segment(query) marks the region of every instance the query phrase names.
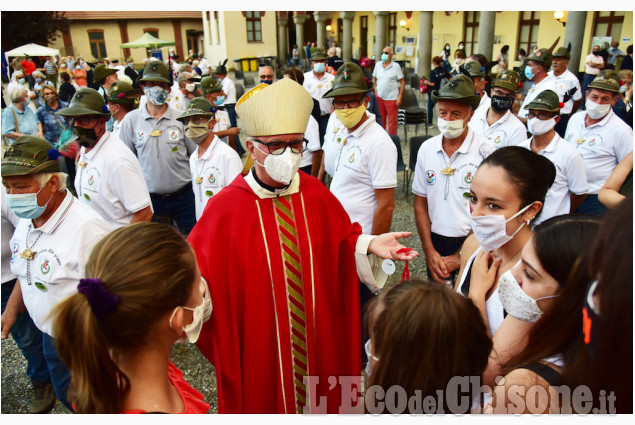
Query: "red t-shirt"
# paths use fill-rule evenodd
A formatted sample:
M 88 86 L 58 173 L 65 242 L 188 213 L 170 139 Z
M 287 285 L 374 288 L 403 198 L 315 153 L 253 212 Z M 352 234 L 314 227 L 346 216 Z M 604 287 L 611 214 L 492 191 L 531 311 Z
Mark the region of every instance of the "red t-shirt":
M 23 67 L 25 76 L 28 76 L 32 74 L 36 69 L 36 65 L 33 61 L 29 61 L 25 59 L 19 64 Z
M 177 390 L 185 406 L 183 414 L 204 414 L 208 412 L 210 405 L 203 401 L 203 395 L 196 390 L 185 381 L 182 373 L 175 365 L 170 362 L 168 372 L 170 381 Z M 138 414 L 149 413 L 140 409 L 134 409 L 122 412 L 126 414 Z

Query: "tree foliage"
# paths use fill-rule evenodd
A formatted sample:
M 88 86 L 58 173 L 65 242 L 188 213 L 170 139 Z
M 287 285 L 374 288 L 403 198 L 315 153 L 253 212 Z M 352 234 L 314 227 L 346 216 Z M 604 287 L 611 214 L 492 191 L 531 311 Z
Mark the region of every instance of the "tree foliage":
M 53 42 L 57 37 L 57 32 L 61 30 L 64 26 L 68 25 L 68 21 L 64 16 L 65 12 L 53 11 L 1 11 L 1 26 L 2 48 L 6 51 L 25 44 L 34 43 L 46 46 L 49 42 Z

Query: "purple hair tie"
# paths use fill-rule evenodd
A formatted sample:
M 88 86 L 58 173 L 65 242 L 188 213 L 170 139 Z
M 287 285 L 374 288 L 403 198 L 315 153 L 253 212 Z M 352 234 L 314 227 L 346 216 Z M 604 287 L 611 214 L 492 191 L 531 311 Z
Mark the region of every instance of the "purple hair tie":
M 114 312 L 119 302 L 119 297 L 113 294 L 106 289 L 99 278 L 85 278 L 80 280 L 77 290 L 85 295 L 94 313 L 98 318 L 102 318 Z

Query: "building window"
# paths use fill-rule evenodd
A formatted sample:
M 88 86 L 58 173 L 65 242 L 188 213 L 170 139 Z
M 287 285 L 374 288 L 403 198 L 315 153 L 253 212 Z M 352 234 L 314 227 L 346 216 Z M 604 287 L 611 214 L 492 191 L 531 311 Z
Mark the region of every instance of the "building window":
M 88 34 L 90 46 L 91 53 L 94 58 L 102 58 L 107 57 L 104 35 L 104 30 L 88 30 Z
M 540 12 L 533 11 L 529 12 L 523 11 L 525 12 L 520 12 L 520 16 L 517 47 L 526 50 L 527 55 L 531 54 L 533 50 L 533 46 L 537 44 L 539 26 L 540 22 L 539 17 Z
M 478 42 L 478 31 L 480 15 L 480 11 L 465 11 L 464 14 L 464 33 L 463 40 L 465 43 L 464 49 L 467 56 L 472 55 L 476 51 Z
M 624 12 L 606 11 L 600 11 L 594 13 L 594 27 L 593 36 L 604 37 L 612 37 L 612 41 L 620 42 L 624 17 Z
M 198 51 L 197 43 L 198 33 L 196 30 L 186 30 L 187 46 L 188 50 Z
M 367 56 L 368 28 L 368 16 L 363 15 L 365 16 L 361 16 L 360 25 L 360 51 L 358 59 Z
M 396 43 L 397 21 L 397 13 L 395 12 L 396 13 L 391 13 L 389 14 L 388 25 L 388 45 L 392 47 L 394 51 Z M 383 49 L 385 46 L 380 47 Z
M 218 11 L 214 11 L 215 30 L 216 32 L 216 44 L 219 45 L 221 44 L 220 35 L 220 27 L 219 16 Z
M 245 13 L 247 33 L 247 42 L 262 42 L 261 12 L 257 11 L 247 11 L 243 13 Z

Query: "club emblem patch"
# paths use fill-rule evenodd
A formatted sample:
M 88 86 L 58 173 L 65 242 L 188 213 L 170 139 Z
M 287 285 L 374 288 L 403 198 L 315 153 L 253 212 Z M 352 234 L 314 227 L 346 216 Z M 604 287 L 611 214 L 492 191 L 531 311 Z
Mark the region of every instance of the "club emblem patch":
M 436 181 L 436 175 L 434 171 L 432 170 L 427 170 L 426 173 L 426 180 L 428 185 L 433 185 Z

